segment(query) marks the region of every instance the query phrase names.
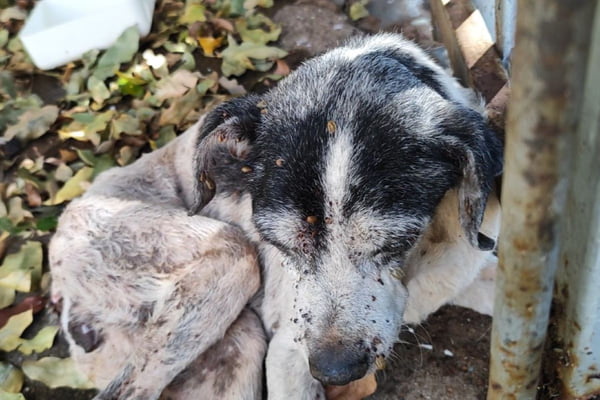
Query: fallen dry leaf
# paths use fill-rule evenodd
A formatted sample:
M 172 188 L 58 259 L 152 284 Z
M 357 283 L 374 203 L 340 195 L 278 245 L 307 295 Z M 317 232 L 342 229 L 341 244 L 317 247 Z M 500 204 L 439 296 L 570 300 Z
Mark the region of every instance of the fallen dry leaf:
M 206 8 L 200 0 L 187 0 L 183 15 L 179 19 L 180 24 L 188 24 L 193 23 L 198 21 L 202 22 L 206 21 L 206 17 L 205 12 L 206 12 Z
M 0 350 L 5 351 L 11 351 L 16 349 L 21 343 L 22 339 L 20 337 L 25 330 L 33 321 L 33 315 L 32 310 L 27 310 L 27 311 L 14 315 L 8 319 L 7 323 L 0 329 Z
M 125 113 L 124 113 L 115 118 L 111 122 L 111 137 L 114 139 L 119 139 L 121 136 L 121 134 L 136 135 L 141 134 L 140 121 L 135 117 Z
M 187 70 L 179 69 L 169 76 L 157 82 L 155 95 L 159 100 L 163 101 L 167 99 L 182 97 L 188 90 L 196 85 L 201 75 L 197 72 L 191 72 Z
M 56 335 L 59 329 L 57 326 L 46 326 L 39 331 L 35 336 L 35 337 L 29 340 L 23 339 L 21 343 L 18 348 L 21 353 L 25 355 L 30 355 L 35 352 L 38 353 L 42 352 L 52 347 L 53 342 Z
M 343 386 L 334 386 L 332 385 L 326 386 L 326 398 L 329 400 L 360 400 L 365 398 L 374 393 L 377 388 L 377 384 L 374 373 Z
M 233 37 L 229 35 L 228 42 L 228 46 L 221 54 L 223 61 L 221 68 L 224 75 L 229 76 L 233 75 L 238 76 L 249 70 L 253 70 L 257 69 L 256 65 L 251 60 L 273 60 L 285 57 L 288 53 L 278 48 L 254 43 L 244 42 L 238 45 Z
M 5 308 L 0 311 L 0 327 L 4 326 L 10 317 L 28 310 L 32 310 L 33 314 L 40 312 L 44 307 L 46 303 L 45 299 L 41 296 L 28 296 L 19 303 L 11 307 Z
M 361 0 L 356 2 L 352 3 L 349 9 L 349 16 L 351 20 L 355 21 L 366 17 L 370 15 L 366 7 L 367 4 L 369 0 Z
M 0 399 L 5 400 L 26 400 L 26 398 L 20 393 L 14 393 L 6 392 L 0 389 Z
M 25 186 L 24 190 L 26 194 L 27 204 L 29 207 L 34 208 L 39 207 L 42 203 L 42 199 L 38 190 L 32 183 L 28 182 L 25 185 Z
M 124 31 L 115 42 L 99 59 L 95 70 L 92 75 L 99 80 L 103 80 L 116 74 L 121 64 L 130 61 L 138 50 L 139 42 L 139 34 L 137 26 L 132 26 Z
M 177 126 L 180 124 L 185 117 L 193 108 L 197 106 L 200 95 L 196 89 L 197 88 L 192 88 L 182 97 L 175 98 L 168 109 L 162 112 L 159 122 L 160 125 L 167 125 L 171 124 Z
M 23 208 L 23 200 L 19 197 L 13 197 L 8 200 L 8 212 L 7 217 L 12 223 L 16 225 L 22 222 L 26 219 L 32 218 L 33 216 L 29 211 Z
M 211 36 L 206 37 L 199 37 L 198 42 L 203 50 L 205 55 L 209 57 L 214 57 L 214 51 L 220 47 L 224 41 L 224 37 L 219 37 L 215 38 Z
M 224 77 L 220 77 L 218 81 L 219 85 L 228 91 L 231 95 L 235 96 L 239 96 L 243 95 L 247 93 L 246 89 L 241 85 L 240 85 L 236 79 L 228 79 Z
M 55 205 L 63 203 L 65 201 L 70 200 L 84 193 L 94 172 L 94 169 L 90 167 L 83 167 L 71 178 L 65 182 L 64 186 L 57 192 L 55 197 L 44 203 L 46 205 Z
M 281 28 L 265 15 L 261 14 L 255 14 L 244 18 L 240 18 L 235 21 L 235 26 L 241 37 L 243 42 L 248 42 L 265 45 L 269 42 L 277 40 L 281 33 Z
M 9 306 L 14 303 L 16 291 L 13 289 L 2 287 L 0 285 L 0 309 L 4 309 L 4 308 Z M 1 321 L 0 322 L 0 326 L 2 326 L 3 325 Z M 8 237 L 8 232 L 7 235 Z
M 29 110 L 20 115 L 18 121 L 15 125 L 9 126 L 3 135 L 5 140 L 9 140 L 15 137 L 24 142 L 32 140 L 42 136 L 48 131 L 50 127 L 57 119 L 59 111 L 58 107 L 50 105 L 42 108 Z
M 213 18 L 212 17 L 211 22 L 217 29 L 221 29 L 230 33 L 233 33 L 235 30 L 233 23 L 226 19 L 222 18 Z
M 110 99 L 111 94 L 104 82 L 100 79 L 95 76 L 91 76 L 87 82 L 87 88 L 91 95 L 94 101 L 100 105 L 100 106 L 104 104 L 105 100 Z
M 276 67 L 274 71 L 273 70 L 273 74 L 282 76 L 286 76 L 291 72 L 289 67 L 287 63 L 283 60 L 280 59 L 276 60 Z
M 5 288 L 12 289 L 23 292 L 29 292 L 38 285 L 41 277 L 42 261 L 42 250 L 41 243 L 36 241 L 28 241 L 21 246 L 18 252 L 7 255 L 4 260 L 0 269 L 0 286 Z
M 51 388 L 62 387 L 67 387 L 79 389 L 91 389 L 95 387 L 92 382 L 78 370 L 74 361 L 70 358 L 62 359 L 54 357 L 46 357 L 36 361 L 24 361 L 22 367 L 23 371 L 28 378 L 42 382 Z
M 24 377 L 22 372 L 17 368 L 11 364 L 4 362 L 0 362 L 0 390 L 6 393 L 16 393 L 20 392 L 23 385 Z M 4 399 L 5 397 L 0 393 L 0 399 Z

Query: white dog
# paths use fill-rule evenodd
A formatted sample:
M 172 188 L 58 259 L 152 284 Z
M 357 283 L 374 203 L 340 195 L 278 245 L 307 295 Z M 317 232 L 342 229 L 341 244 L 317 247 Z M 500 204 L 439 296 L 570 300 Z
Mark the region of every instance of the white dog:
M 418 323 L 447 302 L 457 302 L 491 314 L 494 282 L 478 279 L 482 269 L 495 263 L 492 251 L 498 231 L 499 206 L 491 187 L 502 166 L 501 144 L 487 126 L 472 97 L 413 44 L 391 34 L 358 39 L 305 63 L 269 93 L 224 102 L 173 142 L 126 167 L 113 169 L 101 174 L 85 195 L 67 206 L 50 247 L 54 297 L 65 300 L 61 321 L 75 359 L 101 390 L 98 399 L 155 399 L 159 397 L 189 399 L 256 399 L 262 396 L 264 355 L 269 399 L 324 399 L 324 385 L 345 385 L 373 372 L 390 351 L 404 323 Z

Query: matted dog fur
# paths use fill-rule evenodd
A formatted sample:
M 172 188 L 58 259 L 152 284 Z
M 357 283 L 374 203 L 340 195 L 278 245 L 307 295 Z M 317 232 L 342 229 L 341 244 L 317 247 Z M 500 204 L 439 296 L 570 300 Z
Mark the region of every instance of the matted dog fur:
M 112 169 L 101 174 L 86 193 L 66 208 L 50 246 L 53 299 L 63 299 L 62 328 L 77 363 L 101 390 L 96 399 L 258 399 L 266 392 L 270 399 L 325 399 L 324 385 L 344 385 L 373 372 L 389 354 L 403 324 L 416 324 L 447 302 L 468 305 L 488 314 L 493 310 L 493 272 L 488 280 L 480 274 L 485 267 L 492 271 L 496 261 L 491 253 L 498 230 L 499 205 L 492 189 L 493 178 L 502 172 L 501 147 L 478 108 L 478 102 L 413 44 L 398 35 L 385 34 L 356 39 L 304 64 L 271 91 L 225 102 L 172 142 L 126 167 Z

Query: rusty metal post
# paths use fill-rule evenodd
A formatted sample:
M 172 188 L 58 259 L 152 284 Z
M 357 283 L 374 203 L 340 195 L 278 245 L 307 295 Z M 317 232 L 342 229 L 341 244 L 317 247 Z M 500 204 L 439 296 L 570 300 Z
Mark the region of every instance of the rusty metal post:
M 501 53 L 504 66 L 507 67 L 510 63 L 510 58 L 514 45 L 515 26 L 517 13 L 517 0 L 496 0 L 495 3 L 496 8 L 495 12 L 496 22 L 496 45 L 500 52 Z
M 492 346 L 488 400 L 528 400 L 535 399 L 546 335 L 555 273 L 558 262 L 559 225 L 566 201 L 567 177 L 572 157 L 571 140 L 576 131 L 589 47 L 591 24 L 597 0 L 550 0 L 542 2 L 537 0 L 521 0 L 518 5 L 516 45 L 514 50 L 512 92 L 506 129 L 506 160 L 502 199 L 503 216 L 499 255 L 500 259 L 492 335 Z
M 600 394 L 600 6 L 597 6 L 595 17 L 591 47 L 578 132 L 576 138 L 575 152 L 576 156 L 572 169 L 571 184 L 568 191 L 564 222 L 562 229 L 564 238 L 556 281 L 554 320 L 557 329 L 553 344 L 553 351 L 558 353 L 558 375 L 562 383 L 562 398 L 587 398 L 594 394 Z

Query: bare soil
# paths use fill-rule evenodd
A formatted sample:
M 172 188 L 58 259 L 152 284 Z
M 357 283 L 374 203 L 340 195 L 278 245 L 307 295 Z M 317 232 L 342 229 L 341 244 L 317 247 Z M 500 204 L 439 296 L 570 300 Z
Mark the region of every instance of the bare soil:
M 441 309 L 420 326 L 414 329 L 414 334 L 407 329 L 400 335 L 401 342 L 395 346 L 395 356 L 388 364 L 385 370 L 378 374 L 377 378 L 379 386 L 377 391 L 369 400 L 481 400 L 485 399 L 487 390 L 491 321 L 491 317 L 479 314 L 471 310 L 455 306 L 446 306 Z

